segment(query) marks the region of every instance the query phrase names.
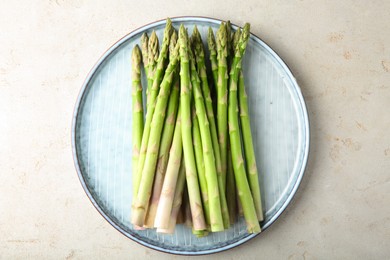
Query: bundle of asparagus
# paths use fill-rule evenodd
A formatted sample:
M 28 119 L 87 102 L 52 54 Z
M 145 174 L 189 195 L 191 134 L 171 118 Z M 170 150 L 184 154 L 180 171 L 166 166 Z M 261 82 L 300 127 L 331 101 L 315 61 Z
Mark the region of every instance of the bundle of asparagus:
M 233 34 L 230 22 L 221 24 L 215 36 L 210 27 L 207 40 L 210 54 L 211 72 L 207 71 L 205 53 L 202 39 L 196 25 L 190 38 L 186 28 L 181 24 L 178 33 L 167 18 L 161 49 L 155 32 L 148 38 L 146 32 L 141 38 L 142 51 L 137 44 L 133 49 L 132 58 L 133 122 L 132 126 L 133 138 L 133 197 L 131 222 L 138 229 L 153 228 L 162 233 L 173 233 L 176 223 L 183 222 L 192 228 L 194 234 L 199 237 L 204 236 L 211 232 L 218 232 L 229 228 L 235 221 L 239 213 L 237 209 L 242 209 L 249 233 L 257 233 L 261 231 L 259 223 L 263 218 L 257 169 L 251 134 L 247 100 L 241 63 L 249 37 L 250 24 L 245 24 L 242 30 L 238 28 Z M 146 117 L 143 116 L 143 107 L 141 77 L 142 66 L 147 79 Z M 208 82 L 208 73 L 212 74 L 212 81 Z

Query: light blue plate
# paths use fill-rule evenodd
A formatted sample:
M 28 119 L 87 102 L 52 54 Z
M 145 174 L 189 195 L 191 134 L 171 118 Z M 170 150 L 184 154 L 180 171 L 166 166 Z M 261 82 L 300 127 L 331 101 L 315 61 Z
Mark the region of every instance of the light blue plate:
M 178 225 L 173 235 L 158 234 L 153 230 L 139 231 L 133 230 L 130 220 L 132 194 L 131 125 L 132 118 L 131 107 L 131 50 L 135 44 L 139 44 L 142 33 L 150 33 L 155 30 L 161 40 L 166 21 L 159 21 L 143 27 L 125 36 L 107 51 L 91 71 L 82 87 L 75 109 L 72 128 L 72 142 L 75 165 L 83 187 L 91 201 L 106 220 L 124 235 L 145 246 L 162 251 L 177 254 L 193 255 L 214 253 L 235 247 L 256 236 L 246 232 L 245 221 L 241 219 L 227 231 L 212 234 L 203 238 L 196 238 L 187 227 Z M 265 219 L 261 226 L 263 230 L 270 226 L 284 210 L 294 195 L 301 181 L 307 161 L 309 145 L 309 124 L 306 108 L 300 89 L 288 67 L 275 52 L 255 35 L 251 35 L 243 62 L 254 142 L 257 164 L 259 168 L 262 197 L 265 211 Z M 216 30 L 220 24 L 220 20 L 196 17 L 172 18 L 173 24 L 177 29 L 182 22 L 191 33 L 195 23 L 202 34 L 204 42 L 209 25 Z

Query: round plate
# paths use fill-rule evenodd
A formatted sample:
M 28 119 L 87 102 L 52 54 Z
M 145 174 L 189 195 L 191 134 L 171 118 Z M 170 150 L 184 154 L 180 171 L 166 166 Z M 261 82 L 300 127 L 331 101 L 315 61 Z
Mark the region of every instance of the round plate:
M 139 44 L 142 33 L 156 31 L 161 41 L 166 21 L 159 21 L 143 27 L 127 35 L 110 48 L 100 59 L 91 71 L 83 85 L 75 107 L 72 129 L 72 147 L 76 167 L 82 186 L 93 204 L 106 220 L 124 235 L 145 246 L 162 251 L 177 254 L 194 255 L 214 253 L 235 247 L 257 236 L 247 233 L 243 217 L 233 226 L 224 232 L 214 233 L 202 238 L 195 237 L 188 228 L 178 224 L 173 235 L 159 234 L 152 230 L 138 231 L 133 229 L 130 221 L 132 193 L 131 126 L 132 119 L 131 106 L 131 52 L 134 45 Z M 309 145 L 309 124 L 306 108 L 300 89 L 288 67 L 272 49 L 252 33 L 243 62 L 248 98 L 250 118 L 260 182 L 261 192 L 265 214 L 265 219 L 261 224 L 263 230 L 270 226 L 284 210 L 294 195 L 302 178 L 307 161 Z M 208 28 L 218 29 L 220 20 L 197 17 L 180 17 L 171 19 L 176 29 L 182 23 L 188 28 L 190 35 L 195 24 L 201 33 L 207 50 L 206 37 Z

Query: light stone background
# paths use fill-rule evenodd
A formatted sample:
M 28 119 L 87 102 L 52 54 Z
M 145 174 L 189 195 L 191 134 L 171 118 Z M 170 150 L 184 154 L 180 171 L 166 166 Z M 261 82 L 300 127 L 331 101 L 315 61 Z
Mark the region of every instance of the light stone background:
M 257 0 L 241 1 L 222 0 L 214 1 L 113 1 L 69 1 L 20 0 L 0 2 L 0 227 L 0 259 L 172 259 L 177 257 L 147 249 L 126 238 L 107 223 L 94 208 L 85 194 L 78 180 L 73 163 L 70 140 L 70 130 L 73 108 L 81 86 L 87 74 L 100 56 L 116 41 L 129 32 L 147 23 L 170 16 L 199 15 L 231 20 L 241 26 L 245 21 L 252 23 L 252 30 L 270 45 L 288 64 L 297 78 L 307 103 L 311 126 L 311 150 L 306 174 L 294 200 L 276 223 L 257 238 L 235 249 L 209 257 L 215 259 L 383 259 L 390 258 L 390 114 L 390 1 L 383 1 L 335 1 L 261 1 Z

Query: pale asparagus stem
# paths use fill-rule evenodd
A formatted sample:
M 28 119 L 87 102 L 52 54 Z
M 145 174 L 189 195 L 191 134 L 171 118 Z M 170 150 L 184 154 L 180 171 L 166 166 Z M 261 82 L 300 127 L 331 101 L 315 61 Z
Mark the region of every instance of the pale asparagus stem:
M 172 142 L 176 119 L 177 110 L 178 106 L 179 90 L 180 85 L 178 71 L 174 78 L 174 84 L 170 95 L 169 100 L 161 141 L 158 158 L 152 194 L 146 217 L 145 224 L 144 226 L 151 228 L 154 227 L 154 223 L 156 214 L 157 207 L 159 200 L 166 170 L 169 156 L 169 151 Z M 177 41 L 177 33 L 174 31 L 172 34 L 169 47 L 169 52 L 170 60 L 174 59 L 174 49 L 176 45 Z
M 139 155 L 141 145 L 143 129 L 143 107 L 142 96 L 141 73 L 141 52 L 139 46 L 135 45 L 132 52 L 132 110 L 133 114 L 132 123 L 132 134 L 133 148 L 132 167 L 133 189 L 134 192 L 134 188 L 136 180 L 136 174 Z M 137 193 L 133 192 L 133 197 L 134 199 Z
M 210 227 L 213 232 L 223 231 L 224 225 L 221 208 L 221 202 L 222 198 L 219 184 L 215 162 L 214 152 L 213 150 L 209 123 L 208 121 L 202 92 L 200 88 L 200 80 L 196 71 L 194 58 L 191 50 L 189 50 L 191 73 L 191 82 L 194 94 L 194 100 L 200 131 L 203 150 L 208 193 L 209 197 L 210 219 Z M 229 222 L 227 213 L 227 224 Z
M 225 187 L 223 183 L 223 177 L 220 153 L 220 149 L 218 139 L 217 128 L 215 122 L 212 100 L 210 95 L 210 91 L 207 79 L 207 75 L 204 57 L 204 52 L 202 39 L 200 33 L 195 25 L 192 36 L 192 42 L 196 60 L 197 68 L 202 86 L 202 90 L 205 102 L 207 117 L 210 125 L 210 129 L 212 141 L 213 151 L 214 151 L 216 167 L 217 171 L 218 181 L 222 211 L 222 215 L 225 229 L 229 227 L 228 212 L 227 204 L 226 200 Z
M 214 87 L 215 88 L 217 87 L 218 77 L 218 66 L 217 55 L 217 51 L 214 33 L 211 27 L 209 27 L 208 34 L 208 48 L 209 48 L 211 68 L 213 77 Z
M 239 84 L 238 83 L 239 95 L 239 102 L 240 110 L 241 126 L 244 148 L 245 153 L 248 176 L 249 183 L 252 194 L 253 199 L 256 209 L 257 216 L 259 221 L 263 220 L 262 204 L 261 199 L 259 183 L 258 172 L 257 168 L 252 136 L 250 125 L 249 112 L 248 108 L 247 95 L 246 96 L 244 77 L 242 71 L 240 71 Z
M 177 181 L 174 197 L 171 214 L 170 213 L 169 225 L 168 229 L 157 229 L 157 232 L 166 233 L 172 234 L 174 232 L 176 223 L 179 223 L 178 220 L 179 215 L 182 203 L 184 187 L 185 185 L 185 170 L 184 159 L 182 158 L 180 167 L 179 174 Z
M 227 173 L 226 193 L 227 205 L 228 207 L 230 224 L 232 225 L 235 223 L 237 214 L 237 206 L 236 201 L 237 203 L 235 179 L 234 174 L 232 160 L 230 148 L 230 142 L 228 142 L 228 158 L 227 164 L 228 162 Z
M 188 51 L 188 36 L 186 30 L 181 24 L 179 33 L 180 55 L 180 71 L 181 89 L 180 102 L 182 125 L 183 148 L 186 170 L 186 178 L 193 223 L 194 230 L 202 230 L 206 229 L 206 225 L 202 205 L 195 160 L 193 146 L 192 148 L 191 119 L 191 99 L 190 74 Z
M 135 192 L 138 194 L 139 187 L 142 177 L 142 171 L 144 166 L 148 144 L 150 132 L 151 124 L 154 112 L 155 106 L 156 101 L 159 90 L 160 84 L 164 75 L 164 64 L 168 56 L 168 49 L 170 37 L 172 26 L 170 20 L 168 19 L 164 34 L 163 44 L 158 60 L 157 64 L 156 71 L 152 73 L 149 72 L 149 77 L 153 77 L 153 84 L 150 90 L 149 95 L 147 106 L 147 110 L 144 127 L 144 130 L 142 138 L 140 153 L 138 164 L 136 186 Z M 155 50 L 155 45 L 149 45 L 148 61 L 149 67 L 154 61 Z M 153 39 L 157 39 L 157 47 L 158 45 L 158 40 L 156 35 L 155 38 L 153 32 L 149 40 L 149 44 Z M 157 49 L 158 52 L 158 46 Z
M 165 72 L 164 78 L 161 84 L 159 94 L 155 105 L 156 111 L 153 115 L 153 118 L 150 127 L 150 137 L 148 143 L 145 164 L 142 173 L 142 177 L 138 191 L 136 203 L 134 207 L 132 219 L 132 224 L 143 226 L 147 208 L 151 194 L 157 161 L 161 138 L 163 125 L 165 117 L 165 113 L 173 79 L 176 70 L 178 59 L 179 46 L 177 43 L 175 51 L 177 58 L 170 61 Z
M 204 163 L 203 150 L 200 133 L 199 124 L 196 115 L 196 111 L 194 107 L 193 108 L 193 117 L 192 115 L 193 121 L 192 133 L 193 137 L 193 143 L 195 154 L 197 168 L 198 174 L 201 193 L 202 197 L 203 207 L 205 215 L 206 223 L 209 228 L 210 225 L 210 217 L 209 200 L 208 196 L 207 183 L 205 173 L 205 167 Z
M 226 25 L 222 23 L 217 33 L 216 41 L 217 45 L 218 57 L 218 71 L 217 94 L 217 119 L 218 135 L 220 147 L 223 186 L 226 187 L 226 179 L 227 157 L 227 140 L 228 136 L 227 111 L 228 89 L 227 91 L 228 78 L 227 69 L 228 69 L 227 62 L 227 38 Z
M 163 183 L 154 223 L 155 227 L 163 229 L 168 229 L 169 225 L 169 221 L 173 204 L 175 191 L 182 157 L 182 140 L 180 111 L 179 109 L 178 116 L 176 123 L 175 130 L 172 145 L 169 154 L 169 159 L 168 164 Z
M 240 200 L 243 210 L 248 233 L 257 233 L 261 231 L 256 212 L 249 184 L 247 178 L 241 145 L 238 112 L 237 87 L 238 81 L 238 75 L 241 69 L 241 60 L 246 48 L 246 46 L 249 36 L 249 24 L 245 24 L 239 43 L 237 45 L 235 56 L 233 60 L 232 67 L 230 72 L 229 87 L 229 106 L 228 110 L 229 130 L 230 141 L 233 165 L 236 183 Z

